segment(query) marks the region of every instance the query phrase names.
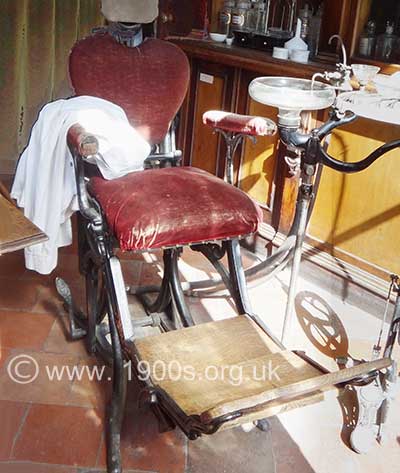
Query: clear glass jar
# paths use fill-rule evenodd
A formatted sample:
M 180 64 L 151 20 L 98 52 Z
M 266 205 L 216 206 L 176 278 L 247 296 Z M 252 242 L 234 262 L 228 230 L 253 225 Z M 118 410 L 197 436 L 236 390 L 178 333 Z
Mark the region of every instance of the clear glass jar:
M 293 30 L 296 25 L 295 21 L 297 6 L 296 0 L 271 0 L 270 12 L 269 31 L 279 34 L 279 32 L 293 32 Z
M 235 7 L 235 1 L 233 0 L 225 0 L 224 4 L 219 13 L 219 26 L 218 30 L 222 33 L 229 35 L 230 30 L 232 21 L 232 14 Z
M 307 41 L 309 34 L 310 26 L 312 15 L 312 11 L 308 3 L 306 3 L 304 7 L 304 9 L 300 10 L 299 14 L 299 18 L 300 18 L 302 23 L 301 30 L 301 39 Z
M 248 14 L 251 6 L 249 2 L 244 1 L 242 2 L 238 2 L 236 7 L 233 9 L 232 16 L 232 30 L 241 31 L 245 30 L 247 26 L 248 22 Z
M 266 34 L 268 30 L 268 26 L 270 7 L 270 1 L 272 0 L 266 0 L 259 2 L 256 14 L 256 21 L 255 30 L 256 32 Z
M 394 57 L 398 43 L 398 37 L 394 33 L 394 24 L 388 21 L 386 25 L 386 29 L 385 33 L 378 36 L 376 47 L 376 58 L 385 61 L 390 61 Z
M 374 20 L 369 20 L 367 24 L 365 29 L 361 35 L 359 41 L 359 55 L 366 57 L 373 57 L 376 41 L 376 24 Z
M 245 24 L 245 28 L 250 31 L 254 31 L 256 30 L 257 18 L 258 7 L 261 0 L 251 0 L 250 7 L 247 13 L 247 18 Z
M 318 54 L 319 48 L 320 35 L 322 22 L 323 12 L 323 7 L 324 9 L 323 3 L 321 3 L 315 15 L 311 16 L 310 25 L 307 41 L 310 52 L 310 57 L 313 58 Z

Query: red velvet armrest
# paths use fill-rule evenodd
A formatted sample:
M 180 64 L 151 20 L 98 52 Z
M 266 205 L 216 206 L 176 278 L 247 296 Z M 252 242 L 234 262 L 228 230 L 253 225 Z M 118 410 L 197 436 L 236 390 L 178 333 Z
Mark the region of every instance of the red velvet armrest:
M 70 149 L 73 154 L 78 154 L 84 157 L 96 154 L 98 151 L 98 141 L 96 137 L 86 132 L 82 126 L 78 124 L 74 124 L 69 128 L 67 136 L 67 143 Z
M 272 120 L 261 117 L 244 115 L 221 111 L 211 110 L 213 111 L 208 111 L 203 114 L 203 123 L 217 129 L 228 132 L 237 133 L 249 136 L 261 136 L 274 135 L 277 130 L 276 124 Z

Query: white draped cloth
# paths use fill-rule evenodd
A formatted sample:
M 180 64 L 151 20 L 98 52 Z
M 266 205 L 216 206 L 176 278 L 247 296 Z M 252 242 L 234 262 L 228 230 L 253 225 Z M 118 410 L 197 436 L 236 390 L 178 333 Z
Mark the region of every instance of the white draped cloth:
M 100 98 L 82 96 L 64 100 L 60 100 L 47 104 L 41 111 L 31 133 L 29 143 L 19 160 L 11 193 L 12 197 L 17 200 L 18 205 L 23 208 L 25 216 L 40 228 L 48 237 L 48 241 L 25 249 L 25 263 L 27 268 L 43 274 L 50 274 L 57 266 L 58 248 L 72 244 L 71 216 L 78 208 L 76 184 L 73 161 L 66 139 L 69 128 L 78 122 L 87 132 L 96 136 L 99 142 L 99 154 L 92 158 L 98 166 L 104 178 L 115 179 L 131 172 L 143 169 L 143 161 L 150 154 L 151 148 L 138 132 L 131 127 L 124 111 L 116 105 Z

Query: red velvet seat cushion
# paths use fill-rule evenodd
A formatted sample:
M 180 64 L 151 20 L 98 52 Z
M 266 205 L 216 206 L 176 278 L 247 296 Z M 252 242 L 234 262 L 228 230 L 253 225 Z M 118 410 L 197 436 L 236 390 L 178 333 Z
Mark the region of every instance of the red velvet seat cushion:
M 254 201 L 243 192 L 207 172 L 191 167 L 180 167 L 149 170 L 133 173 L 118 179 L 109 181 L 96 177 L 91 179 L 89 187 L 91 193 L 101 205 L 109 226 L 116 237 L 122 250 L 141 250 L 165 247 L 180 246 L 185 244 L 243 236 L 255 232 L 262 217 L 261 210 Z

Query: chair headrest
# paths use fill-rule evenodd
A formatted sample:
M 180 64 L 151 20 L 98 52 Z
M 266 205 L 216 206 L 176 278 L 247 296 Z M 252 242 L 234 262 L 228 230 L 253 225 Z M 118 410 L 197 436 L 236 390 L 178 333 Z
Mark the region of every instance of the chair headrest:
M 108 21 L 115 21 L 138 23 L 149 23 L 154 21 L 158 15 L 158 0 L 102 0 L 102 12 Z
M 169 125 L 179 109 L 185 97 L 189 82 L 190 67 L 187 57 L 178 47 L 168 42 L 156 39 L 147 39 L 139 46 L 135 48 L 129 48 L 120 44 L 107 34 L 97 33 L 76 43 L 71 52 L 69 62 L 69 70 L 72 85 L 77 95 L 86 95 L 99 97 L 111 101 L 124 109 L 130 122 L 150 144 L 160 143 L 168 130 Z

